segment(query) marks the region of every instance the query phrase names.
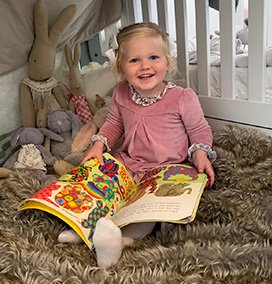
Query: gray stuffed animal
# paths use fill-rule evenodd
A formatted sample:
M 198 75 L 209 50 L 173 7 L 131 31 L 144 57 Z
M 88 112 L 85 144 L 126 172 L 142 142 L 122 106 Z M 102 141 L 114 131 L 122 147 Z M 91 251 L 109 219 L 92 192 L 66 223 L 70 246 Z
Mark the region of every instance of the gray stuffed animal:
M 47 119 L 47 128 L 53 132 L 59 135 L 63 138 L 63 142 L 52 141 L 51 146 L 51 152 L 53 156 L 60 160 L 63 160 L 75 166 L 79 165 L 84 155 L 84 152 L 72 152 L 72 146 L 73 140 L 76 135 L 82 127 L 82 123 L 77 115 L 71 111 L 64 109 L 59 109 L 53 111 L 48 114 Z
M 34 176 L 40 180 L 44 181 L 46 178 L 47 166 L 53 166 L 57 160 L 42 144 L 47 136 L 48 137 L 53 140 L 60 142 L 64 140 L 61 136 L 45 128 L 33 128 L 21 127 L 14 132 L 11 136 L 11 145 L 14 146 L 20 145 L 21 147 L 8 159 L 4 162 L 3 168 L 14 170 L 15 169 L 20 169 L 31 170 Z

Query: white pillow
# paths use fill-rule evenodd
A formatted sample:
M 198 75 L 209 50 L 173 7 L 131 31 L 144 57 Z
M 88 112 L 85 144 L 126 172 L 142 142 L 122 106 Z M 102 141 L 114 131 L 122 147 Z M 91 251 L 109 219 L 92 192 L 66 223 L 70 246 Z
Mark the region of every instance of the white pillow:
M 247 53 L 245 54 L 238 54 L 235 59 L 236 67 L 247 68 L 248 66 L 248 55 Z
M 96 94 L 101 95 L 99 96 L 104 97 L 108 95 L 109 93 L 114 87 L 116 83 L 116 79 L 113 72 L 110 67 L 111 66 L 107 63 L 102 64 L 104 65 L 99 65 L 98 63 L 92 62 L 90 64 L 83 67 L 82 70 L 83 77 L 86 85 L 86 95 L 88 102 L 90 101 L 95 102 Z
M 191 52 L 196 51 L 196 38 L 194 37 L 188 40 L 188 51 Z
M 271 46 L 267 48 L 266 57 L 266 66 L 272 66 L 272 46 Z
M 220 37 L 213 37 L 210 41 L 210 51 L 213 52 L 220 52 Z
M 244 53 L 246 54 L 240 54 L 236 56 L 236 66 L 238 67 L 242 67 L 247 68 L 248 66 L 248 54 Z M 272 47 L 268 47 L 266 51 L 266 66 L 272 66 Z

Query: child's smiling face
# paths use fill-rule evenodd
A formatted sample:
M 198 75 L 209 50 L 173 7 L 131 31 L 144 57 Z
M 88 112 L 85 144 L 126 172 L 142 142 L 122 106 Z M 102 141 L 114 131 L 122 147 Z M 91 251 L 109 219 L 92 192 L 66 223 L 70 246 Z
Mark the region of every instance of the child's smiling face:
M 129 40 L 124 46 L 124 53 L 122 63 L 122 71 L 126 79 L 142 97 L 150 97 L 159 94 L 163 89 L 165 85 L 164 81 L 168 67 L 168 63 L 163 46 L 159 38 L 155 37 L 139 37 Z

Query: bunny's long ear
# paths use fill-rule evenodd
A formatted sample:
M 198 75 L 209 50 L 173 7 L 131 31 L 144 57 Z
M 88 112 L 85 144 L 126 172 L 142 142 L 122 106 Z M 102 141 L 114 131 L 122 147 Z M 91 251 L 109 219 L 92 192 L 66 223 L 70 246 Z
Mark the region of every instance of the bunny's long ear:
M 78 64 L 80 60 L 81 52 L 80 45 L 78 42 L 75 46 L 74 51 L 74 58 L 73 60 L 72 52 L 69 46 L 67 45 L 65 45 L 65 55 L 67 63 L 70 68 L 74 66 L 78 66 Z
M 51 27 L 49 31 L 49 38 L 50 38 L 52 42 L 57 43 L 58 38 L 62 31 L 63 31 L 65 27 L 70 21 L 74 16 L 76 12 L 76 5 L 70 5 L 65 8 L 62 11 L 58 16 L 57 18 Z
M 48 38 L 48 17 L 47 8 L 44 1 L 42 0 L 37 0 L 34 7 L 34 24 L 35 34 L 36 38 Z
M 69 116 L 70 117 L 72 133 L 72 137 L 73 139 L 81 128 L 82 127 L 82 123 L 77 115 L 73 113 L 74 112 L 68 110 L 64 110 Z
M 72 53 L 70 47 L 67 45 L 65 45 L 65 53 L 66 61 L 69 67 L 71 68 L 73 65 Z
M 74 51 L 74 65 L 77 65 L 79 63 L 81 55 L 81 50 L 80 45 L 78 42 L 75 46 Z
M 64 140 L 64 138 L 58 134 L 46 128 L 39 128 L 40 132 L 46 136 L 58 142 L 63 142 Z
M 17 129 L 12 133 L 11 137 L 11 141 L 10 142 L 11 146 L 13 146 L 13 147 L 17 145 L 17 141 L 18 143 L 22 130 L 23 132 L 24 127 L 22 127 Z

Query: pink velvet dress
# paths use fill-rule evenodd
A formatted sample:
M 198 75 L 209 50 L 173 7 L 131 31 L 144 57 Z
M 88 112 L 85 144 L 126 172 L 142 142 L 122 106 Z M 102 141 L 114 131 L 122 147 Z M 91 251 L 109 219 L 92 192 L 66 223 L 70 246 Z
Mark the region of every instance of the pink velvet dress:
M 111 148 L 124 133 L 124 141 L 119 150 L 115 153 L 115 157 L 121 161 L 130 171 L 135 177 L 143 172 L 156 166 L 174 163 L 179 163 L 184 162 L 187 158 L 188 147 L 195 142 L 197 144 L 202 143 L 211 147 L 212 145 L 212 131 L 206 120 L 197 96 L 193 90 L 189 88 L 184 89 L 177 86 L 167 89 L 162 98 L 147 106 L 142 106 L 133 101 L 131 92 L 128 83 L 123 83 L 115 88 L 113 95 L 112 103 L 106 121 L 100 129 L 99 134 L 107 138 L 108 144 Z

